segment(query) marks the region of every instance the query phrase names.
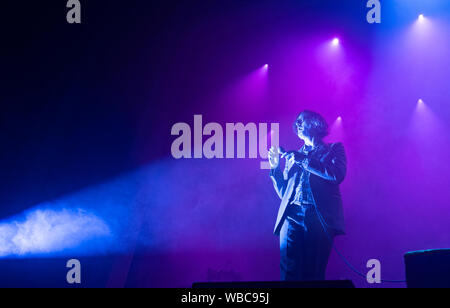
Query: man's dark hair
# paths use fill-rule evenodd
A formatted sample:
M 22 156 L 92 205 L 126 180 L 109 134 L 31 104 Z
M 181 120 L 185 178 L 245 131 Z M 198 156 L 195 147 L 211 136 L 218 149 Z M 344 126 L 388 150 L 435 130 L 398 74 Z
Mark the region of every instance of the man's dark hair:
M 308 110 L 303 110 L 298 116 L 296 120 L 293 125 L 295 133 L 297 133 L 297 125 L 304 122 L 306 123 L 306 127 L 311 136 L 316 137 L 322 139 L 328 135 L 328 125 L 324 118 L 319 114 L 315 112 Z

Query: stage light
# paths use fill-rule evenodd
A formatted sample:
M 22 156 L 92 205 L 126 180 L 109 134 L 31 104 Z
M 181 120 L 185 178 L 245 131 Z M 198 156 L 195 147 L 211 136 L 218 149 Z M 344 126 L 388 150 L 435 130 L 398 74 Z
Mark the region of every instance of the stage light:
M 426 19 L 425 18 L 423 14 L 420 14 L 418 18 L 419 21 L 422 22 Z
M 417 102 L 416 109 L 417 111 L 421 111 L 422 112 L 427 109 L 427 107 L 425 103 L 422 99 L 419 99 Z
M 343 118 L 340 116 L 338 116 L 331 125 L 329 129 L 329 136 L 327 137 L 329 141 L 336 142 L 341 142 L 345 139 L 345 135 L 343 122 Z
M 338 46 L 340 42 L 338 38 L 334 38 L 332 41 L 332 45 L 334 46 Z
M 268 70 L 269 66 L 268 64 L 265 64 L 263 67 L 264 70 Z

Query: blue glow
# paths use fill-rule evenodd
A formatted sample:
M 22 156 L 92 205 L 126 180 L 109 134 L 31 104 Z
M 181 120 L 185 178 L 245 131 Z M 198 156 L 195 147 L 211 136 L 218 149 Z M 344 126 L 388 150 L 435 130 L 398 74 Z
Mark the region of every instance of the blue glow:
M 163 160 L 82 190 L 55 200 L 40 204 L 25 212 L 0 222 L 0 258 L 44 257 L 67 256 L 83 256 L 102 255 L 133 252 L 137 247 L 164 249 L 170 241 L 173 236 L 167 229 L 167 221 L 161 221 L 168 209 L 168 204 L 178 204 L 169 200 L 175 196 L 167 187 L 168 180 L 162 182 L 161 174 L 166 173 L 173 168 L 173 160 Z
M 111 236 L 110 230 L 107 224 L 101 219 L 92 213 L 79 209 L 63 209 L 59 210 L 45 209 L 38 208 L 29 212 L 25 215 L 0 224 L 0 257 L 21 256 L 56 252 L 75 247 L 90 240 L 97 238 L 102 238 Z
M 136 221 L 138 205 L 137 198 L 145 199 L 139 191 L 147 180 L 147 172 L 153 172 L 149 170 L 138 170 L 118 177 L 97 185 L 92 186 L 59 199 L 40 204 L 25 212 L 0 222 L 0 258 L 11 258 L 35 256 L 39 257 L 100 255 L 105 254 L 125 252 L 130 250 L 130 246 L 135 244 L 135 240 L 139 231 L 139 225 Z

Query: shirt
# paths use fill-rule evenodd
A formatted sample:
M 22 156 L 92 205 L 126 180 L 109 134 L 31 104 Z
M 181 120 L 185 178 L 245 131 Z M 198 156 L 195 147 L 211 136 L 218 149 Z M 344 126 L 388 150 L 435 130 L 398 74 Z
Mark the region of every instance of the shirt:
M 295 189 L 295 197 L 291 203 L 301 206 L 304 205 L 314 205 L 314 200 L 310 184 L 310 172 L 301 169 L 300 180 Z M 299 152 L 303 154 L 308 158 L 309 155 L 313 155 L 315 151 L 311 152 L 309 148 L 305 144 Z
M 310 184 L 310 175 L 311 173 L 301 168 L 299 179 L 296 181 L 295 194 L 293 199 L 290 203 L 290 207 L 288 214 L 288 218 L 299 224 L 304 226 L 304 220 L 307 208 L 315 203 Z M 320 143 L 316 148 L 312 149 L 305 145 L 298 151 L 308 157 L 304 159 L 309 159 L 313 156 L 323 147 Z

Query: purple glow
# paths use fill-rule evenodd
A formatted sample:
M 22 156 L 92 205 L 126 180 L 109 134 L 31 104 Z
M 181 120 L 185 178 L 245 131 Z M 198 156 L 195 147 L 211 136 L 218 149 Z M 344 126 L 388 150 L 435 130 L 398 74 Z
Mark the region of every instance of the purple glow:
M 379 255 L 386 272 L 385 278 L 403 279 L 403 253 L 407 251 L 448 245 L 448 226 L 449 212 L 445 210 L 450 194 L 437 170 L 447 171 L 449 166 L 438 167 L 438 159 L 431 161 L 422 157 L 421 145 L 435 144 L 432 155 L 438 158 L 445 153 L 445 142 L 435 143 L 432 136 L 443 136 L 449 132 L 434 134 L 424 126 L 435 122 L 427 120 L 426 113 L 416 112 L 413 129 L 407 127 L 420 95 L 430 102 L 445 101 L 449 72 L 438 69 L 449 61 L 444 52 L 448 35 L 433 35 L 442 28 L 435 21 L 429 29 L 427 21 L 416 28 L 420 31 L 405 31 L 397 36 L 383 35 L 380 40 L 362 47 L 346 39 L 346 44 L 341 46 L 339 40 L 313 32 L 310 39 L 294 41 L 287 40 L 281 48 L 272 51 L 271 64 L 277 67 L 268 79 L 262 64 L 256 64 L 257 70 L 236 82 L 231 99 L 218 105 L 221 111 L 217 121 L 227 121 L 231 118 L 242 121 L 244 113 L 260 120 L 266 117 L 281 123 L 280 144 L 287 149 L 296 149 L 299 145 L 298 139 L 292 132 L 292 121 L 301 109 L 314 109 L 329 119 L 330 131 L 327 142 L 343 142 L 346 148 L 349 164 L 348 175 L 342 186 L 348 236 L 336 239 L 336 247 L 362 271 L 366 261 Z M 187 281 L 202 279 L 209 268 L 220 270 L 227 265 L 239 273 L 244 280 L 278 279 L 278 256 L 276 237 L 270 242 L 271 230 L 279 201 L 274 193 L 267 177 L 261 175 L 257 161 L 203 161 L 177 161 L 170 166 L 170 173 L 162 172 L 156 187 L 151 187 L 166 194 L 160 198 L 158 207 L 168 209 L 161 221 L 171 221 L 174 216 L 189 217 L 183 224 L 174 224 L 166 241 L 169 251 L 217 251 L 216 255 L 198 257 L 198 271 L 185 275 Z M 328 271 L 328 279 L 352 278 L 358 286 L 367 286 L 366 282 L 354 276 L 333 253 Z M 272 265 L 241 263 L 263 252 Z M 261 94 L 267 85 L 270 80 L 270 95 L 266 96 L 267 104 L 251 94 Z M 429 192 L 441 189 L 430 205 Z M 173 178 L 182 179 L 173 189 L 168 189 Z M 265 226 L 258 225 L 253 219 L 257 215 Z M 244 183 L 257 183 L 251 190 Z M 215 192 L 218 186 L 221 191 L 220 197 Z M 422 38 L 429 40 L 430 44 L 424 44 Z M 183 265 L 181 259 L 172 263 Z M 181 234 L 184 240 L 177 240 Z M 192 176 L 183 177 L 187 173 Z
M 349 161 L 348 175 L 342 186 L 348 236 L 336 239 L 336 247 L 362 271 L 368 259 L 379 258 L 383 265 L 383 276 L 388 279 L 404 279 L 403 255 L 406 251 L 448 246 L 450 241 L 448 201 L 450 197 L 449 182 L 441 175 L 450 173 L 450 165 L 444 163 L 450 149 L 448 122 L 448 82 L 450 71 L 441 69 L 450 65 L 447 48 L 450 44 L 449 25 L 424 17 L 421 23 L 414 14 L 414 25 L 396 32 L 382 31 L 375 37 L 360 44 L 352 40 L 352 29 L 339 35 L 346 38 L 343 46 L 338 39 L 314 30 L 299 34 L 300 40 L 287 39 L 263 55 L 275 68 L 267 79 L 268 66 L 257 61 L 254 72 L 236 72 L 236 64 L 220 73 L 230 79 L 242 76 L 228 91 L 228 100 L 218 103 L 215 97 L 211 97 L 211 110 L 205 110 L 211 120 L 222 122 L 234 120 L 245 122 L 246 117 L 254 117 L 256 121 L 272 120 L 280 122 L 280 144 L 287 149 L 297 149 L 299 140 L 292 132 L 292 121 L 301 109 L 312 109 L 321 113 L 330 123 L 330 133 L 326 141 L 344 143 Z M 148 236 L 159 234 L 165 250 L 173 255 L 167 268 L 181 268 L 174 279 L 187 285 L 196 280 L 204 280 L 210 267 L 214 272 L 231 269 L 239 274 L 242 280 L 265 280 L 278 279 L 278 261 L 277 240 L 271 234 L 279 201 L 267 176 L 259 170 L 259 161 L 212 160 L 208 161 L 183 160 L 155 164 L 148 192 L 159 191 L 150 209 L 143 212 L 145 223 L 158 216 L 158 231 L 148 222 Z M 333 252 L 328 271 L 328 279 L 352 278 L 358 286 L 369 286 L 366 282 L 353 274 Z M 243 48 L 223 57 L 233 64 L 242 55 Z M 184 271 L 187 253 L 192 253 L 190 271 Z M 168 286 L 175 284 L 157 269 Z M 164 209 L 161 215 L 154 215 L 153 208 Z M 188 218 L 174 222 L 174 217 Z M 173 179 L 180 179 L 174 186 Z M 271 95 L 265 95 L 268 87 Z
M 265 64 L 263 67 L 264 70 L 268 70 L 269 66 L 268 64 Z
M 418 18 L 419 22 L 421 22 L 425 21 L 425 18 L 423 14 L 420 14 Z

